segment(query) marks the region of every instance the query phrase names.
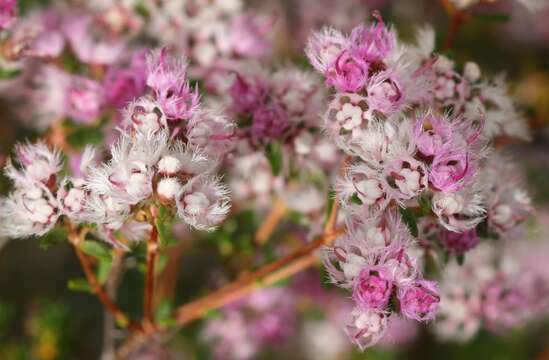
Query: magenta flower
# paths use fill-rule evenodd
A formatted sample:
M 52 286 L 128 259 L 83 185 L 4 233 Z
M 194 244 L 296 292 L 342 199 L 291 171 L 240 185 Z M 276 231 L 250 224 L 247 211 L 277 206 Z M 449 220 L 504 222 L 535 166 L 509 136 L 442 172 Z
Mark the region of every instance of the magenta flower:
M 282 135 L 290 126 L 289 120 L 286 112 L 279 104 L 271 104 L 269 105 L 265 105 L 258 108 L 253 112 L 252 117 L 253 120 L 251 128 L 251 133 L 253 137 L 257 139 L 270 138 L 276 138 Z
M 462 254 L 475 247 L 479 243 L 479 239 L 475 229 L 471 229 L 461 233 L 449 231 L 444 231 L 441 237 L 441 240 L 445 248 L 453 252 L 458 254 Z
M 168 56 L 168 50 L 164 47 L 159 53 L 150 57 L 147 62 L 147 85 L 155 91 L 156 98 L 167 118 L 173 121 L 190 119 L 198 107 L 199 95 L 197 91 L 191 89 L 186 77 L 186 65 L 182 62 Z
M 387 268 L 380 266 L 370 266 L 363 269 L 355 280 L 353 290 L 353 298 L 360 308 L 367 310 L 369 309 L 382 310 L 386 308 L 388 304 L 393 288 L 392 276 Z
M 6 29 L 10 27 L 14 22 L 17 16 L 17 0 L 0 0 L 0 29 Z
M 333 64 L 328 68 L 325 75 L 327 83 L 335 87 L 338 91 L 355 93 L 360 91 L 364 86 L 368 79 L 368 72 L 369 66 L 367 62 L 359 58 L 354 56 L 347 50 L 343 50 L 335 60 Z
M 267 95 L 267 84 L 259 79 L 247 79 L 239 74 L 236 74 L 235 80 L 229 90 L 231 96 L 233 101 L 233 110 L 238 113 L 252 112 L 263 103 Z
M 104 80 L 104 85 L 106 100 L 109 104 L 117 108 L 125 107 L 127 103 L 139 97 L 145 92 L 146 86 L 146 74 L 144 54 L 140 52 L 134 56 L 130 65 L 128 68 L 111 67 L 108 71 Z
M 419 321 L 424 321 L 433 319 L 437 310 L 440 298 L 437 286 L 435 282 L 426 280 L 418 280 L 409 285 L 399 288 L 397 297 L 399 301 L 402 314 L 408 318 Z
M 471 178 L 475 172 L 475 168 L 472 166 L 469 153 L 465 150 L 447 150 L 438 154 L 434 157 L 429 176 L 429 182 L 434 189 L 445 192 L 454 192 L 462 188 L 467 180 Z
M 389 53 L 396 47 L 396 34 L 384 24 L 380 17 L 378 23 L 368 26 L 360 26 L 354 29 L 351 34 L 351 50 L 353 54 L 359 58 L 372 63 L 380 62 L 389 55 Z
M 104 98 L 103 87 L 95 81 L 84 77 L 75 76 L 72 79 L 71 83 L 68 88 L 66 96 L 66 110 L 68 115 L 78 122 L 85 123 L 89 123 L 95 121 L 101 113 L 104 103 Z

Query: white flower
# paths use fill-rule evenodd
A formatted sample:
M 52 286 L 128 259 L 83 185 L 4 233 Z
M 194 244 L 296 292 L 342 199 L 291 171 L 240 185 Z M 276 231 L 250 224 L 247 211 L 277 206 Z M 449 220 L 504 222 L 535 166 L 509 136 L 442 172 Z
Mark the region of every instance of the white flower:
M 144 135 L 151 133 L 156 133 L 166 128 L 167 128 L 167 119 L 160 106 L 156 101 L 148 97 L 144 96 L 135 101 L 129 103 L 123 112 L 123 125 L 126 127 L 131 127 L 136 131 Z
M 183 188 L 177 198 L 177 203 L 178 213 L 181 218 L 190 225 L 200 230 L 213 230 L 226 216 L 230 208 L 228 193 L 227 189 L 218 179 L 214 179 L 203 176 L 199 176 L 190 180 Z
M 388 326 L 388 315 L 382 312 L 373 310 L 365 311 L 355 308 L 352 312 L 345 328 L 346 333 L 353 342 L 358 345 L 361 350 L 374 345 L 384 336 Z
M 176 196 L 181 192 L 182 186 L 177 178 L 163 178 L 158 182 L 157 187 L 157 193 L 163 200 L 170 201 L 175 200 Z

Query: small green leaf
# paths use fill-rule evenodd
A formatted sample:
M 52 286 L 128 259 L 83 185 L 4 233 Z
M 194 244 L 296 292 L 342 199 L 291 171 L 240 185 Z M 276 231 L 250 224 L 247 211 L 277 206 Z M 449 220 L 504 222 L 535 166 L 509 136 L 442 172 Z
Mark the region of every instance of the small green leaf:
M 157 308 L 155 314 L 155 318 L 158 323 L 163 326 L 168 326 L 175 325 L 175 321 L 172 317 L 173 308 L 172 304 L 170 300 L 165 299 L 160 302 Z
M 457 260 L 458 265 L 462 266 L 464 263 L 465 259 L 465 255 L 463 254 L 458 254 L 456 258 Z
M 274 175 L 277 176 L 281 173 L 283 164 L 283 157 L 282 148 L 280 144 L 274 142 L 270 143 L 266 146 L 266 154 L 272 169 Z
M 402 219 L 407 226 L 412 236 L 417 237 L 418 235 L 417 219 L 415 214 L 409 209 L 405 208 L 399 208 L 400 213 L 402 217 Z
M 507 22 L 511 20 L 511 15 L 506 13 L 475 13 L 473 17 L 481 21 L 486 22 L 502 23 Z
M 97 277 L 99 282 L 103 285 L 107 281 L 112 265 L 112 261 L 109 259 L 104 259 L 102 258 L 99 263 L 99 265 L 97 269 Z
M 86 254 L 102 260 L 112 261 L 112 257 L 110 251 L 104 246 L 98 242 L 90 240 L 85 240 L 80 245 L 80 249 Z
M 21 70 L 19 69 L 6 69 L 0 68 L 0 79 L 2 80 L 6 80 L 11 79 L 17 76 L 21 73 Z
M 73 146 L 80 148 L 90 144 L 92 145 L 96 145 L 101 143 L 104 137 L 104 135 L 100 126 L 86 126 L 70 124 L 69 127 L 70 129 L 67 138 L 68 143 Z
M 420 206 L 422 216 L 426 216 L 430 214 L 431 212 L 431 204 L 430 199 L 426 196 L 421 196 L 418 198 L 418 202 Z
M 85 278 L 76 278 L 74 279 L 70 279 L 67 284 L 67 287 L 71 290 L 76 291 L 87 292 L 91 292 L 91 288 L 88 282 Z
M 358 205 L 363 205 L 363 203 L 358 196 L 359 195 L 355 193 L 350 199 L 351 202 Z

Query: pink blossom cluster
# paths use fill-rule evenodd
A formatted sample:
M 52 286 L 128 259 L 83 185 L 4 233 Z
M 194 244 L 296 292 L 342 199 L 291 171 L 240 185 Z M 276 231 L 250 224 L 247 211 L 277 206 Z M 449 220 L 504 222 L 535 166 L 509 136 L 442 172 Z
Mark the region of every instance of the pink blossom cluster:
M 358 26 L 347 36 L 334 29 L 325 29 L 312 36 L 306 50 L 311 63 L 325 78 L 327 86 L 332 89 L 332 98 L 324 117 L 326 131 L 347 157 L 346 167 L 336 182 L 336 193 L 347 216 L 345 221 L 347 233 L 327 250 L 326 265 L 335 284 L 352 291 L 355 306 L 346 329 L 350 337 L 361 349 L 374 345 L 384 334 L 393 314 L 420 321 L 434 319 L 440 296 L 435 282 L 424 279 L 422 274 L 433 256 L 440 259 L 453 255 L 460 259 L 483 239 L 490 237 L 508 238 L 531 213 L 530 200 L 517 179 L 510 179 L 509 163 L 500 153 L 487 151 L 499 138 L 513 136 L 527 140 L 526 125 L 515 108 L 500 77 L 493 81 L 483 81 L 478 64 L 466 63 L 461 74 L 449 58 L 434 53 L 434 32 L 428 27 L 419 30 L 415 44 L 401 44 L 394 29 L 384 24 L 378 14 L 374 14 L 377 21 L 370 25 Z M 418 242 L 403 227 L 404 221 Z M 501 181 L 504 175 L 510 181 Z
M 434 319 L 440 298 L 436 283 L 424 278 L 417 258 L 412 251 L 413 239 L 397 213 L 387 212 L 382 216 L 361 222 L 353 219 L 347 224 L 348 234 L 337 239 L 333 247 L 327 248 L 325 254 L 325 264 L 333 283 L 351 291 L 355 306 L 350 315 L 345 328 L 349 338 L 362 349 L 376 344 L 384 335 L 390 323 L 398 314 L 410 320 L 425 321 Z

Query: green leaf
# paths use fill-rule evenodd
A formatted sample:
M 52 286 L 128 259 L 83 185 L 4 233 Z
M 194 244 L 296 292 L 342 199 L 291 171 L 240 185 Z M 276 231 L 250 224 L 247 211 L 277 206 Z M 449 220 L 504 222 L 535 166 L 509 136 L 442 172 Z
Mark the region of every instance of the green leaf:
M 67 126 L 70 128 L 67 138 L 68 143 L 73 146 L 80 148 L 90 144 L 92 145 L 96 145 L 100 144 L 103 140 L 104 136 L 103 132 L 100 126 L 84 126 L 71 124 Z
M 475 16 L 473 17 L 483 22 L 505 23 L 506 22 L 510 21 L 511 17 L 511 15 L 506 13 L 476 13 L 472 15 Z
M 21 70 L 19 69 L 6 69 L 0 68 L 0 79 L 2 80 L 6 80 L 11 79 L 18 76 L 21 72 Z
M 421 196 L 418 198 L 418 202 L 420 206 L 421 212 L 421 216 L 426 216 L 430 214 L 431 212 L 431 204 L 430 199 L 426 196 Z
M 464 263 L 465 259 L 465 255 L 463 254 L 458 254 L 456 258 L 457 260 L 458 265 L 462 266 Z
M 67 231 L 62 228 L 55 228 L 39 238 L 39 245 L 41 249 L 46 250 L 52 246 L 59 244 L 67 239 Z
M 283 164 L 283 157 L 282 148 L 280 144 L 273 142 L 266 145 L 266 154 L 272 169 L 274 175 L 277 176 L 281 173 Z
M 112 265 L 112 261 L 109 259 L 101 259 L 98 266 L 97 271 L 97 277 L 99 282 L 103 285 L 107 281 Z
M 399 209 L 402 219 L 407 226 L 412 236 L 417 237 L 418 235 L 417 219 L 415 214 L 409 209 L 405 208 L 399 208 Z
M 88 282 L 85 278 L 76 278 L 74 279 L 70 279 L 67 284 L 67 287 L 71 290 L 76 291 L 87 292 L 91 292 L 91 287 Z
M 104 246 L 98 242 L 90 240 L 85 240 L 80 245 L 80 249 L 88 255 L 92 256 L 101 260 L 105 260 L 112 261 L 112 257 L 110 251 Z
M 163 326 L 171 326 L 176 324 L 175 319 L 172 318 L 173 307 L 171 301 L 166 299 L 163 299 L 158 306 L 155 313 L 155 318 L 158 323 Z
M 363 205 L 363 203 L 358 196 L 359 195 L 355 193 L 350 199 L 351 202 L 358 205 Z

